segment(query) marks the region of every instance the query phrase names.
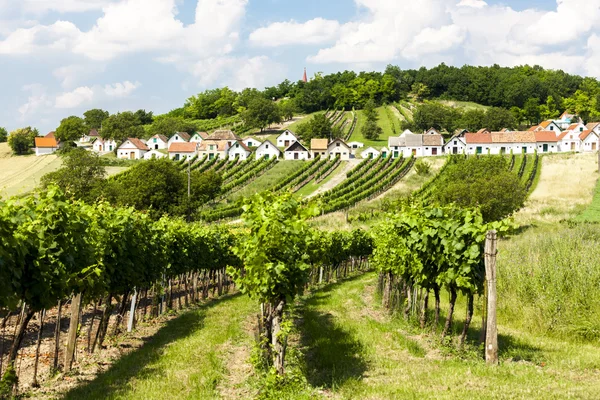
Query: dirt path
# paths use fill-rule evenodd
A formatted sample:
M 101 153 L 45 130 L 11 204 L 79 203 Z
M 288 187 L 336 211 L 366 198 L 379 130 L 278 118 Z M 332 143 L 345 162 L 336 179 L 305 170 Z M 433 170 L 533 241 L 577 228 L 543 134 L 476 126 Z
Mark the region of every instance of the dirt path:
M 312 193 L 306 198 L 310 198 L 330 190 L 336 187 L 346 179 L 346 174 L 355 167 L 363 161 L 359 159 L 353 159 L 346 162 L 344 166 L 335 176 Z

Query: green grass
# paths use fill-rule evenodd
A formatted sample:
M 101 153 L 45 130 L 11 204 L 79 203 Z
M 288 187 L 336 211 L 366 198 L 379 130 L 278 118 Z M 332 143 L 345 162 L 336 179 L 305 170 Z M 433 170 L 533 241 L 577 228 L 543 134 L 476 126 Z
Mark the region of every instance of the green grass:
M 600 180 L 598 180 L 595 190 L 592 202 L 586 209 L 573 219 L 577 222 L 585 222 L 600 223 Z
M 302 115 L 302 119 L 296 121 L 288 126 L 287 129 L 294 132 L 296 128 L 297 130 L 298 125 L 308 122 L 312 116 L 321 113 L 325 114 L 325 111 L 318 111 L 320 112 L 316 112 L 308 114 Z
M 244 322 L 257 310 L 257 305 L 246 296 L 236 295 L 213 301 L 183 314 L 175 319 L 170 321 L 142 347 L 122 357 L 106 371 L 92 381 L 72 390 L 64 397 L 67 399 L 203 399 L 220 397 L 218 386 L 224 384 L 228 371 L 228 350 L 232 346 L 251 345 L 253 338 L 243 330 Z
M 371 399 L 424 398 L 449 399 L 546 398 L 596 398 L 600 383 L 596 370 L 600 365 L 600 352 L 592 345 L 533 336 L 527 331 L 518 331 L 500 324 L 500 366 L 488 367 L 480 357 L 476 341 L 481 317 L 475 317 L 469 336 L 470 343 L 464 351 L 439 346 L 439 334 L 423 334 L 413 325 L 382 310 L 379 300 L 374 292 L 377 278 L 375 272 L 338 284 L 332 284 L 304 299 L 298 309 L 300 323 L 296 332 L 297 344 L 291 348 L 301 354 L 289 369 L 304 371 L 306 382 L 303 391 L 295 384 L 289 392 L 284 387 L 278 397 L 290 399 L 316 398 Z M 457 311 L 454 332 L 461 328 L 465 302 L 461 302 Z
M 365 149 L 368 147 L 372 147 L 379 149 L 388 145 L 388 137 L 394 136 L 393 130 L 389 120 L 386 115 L 384 107 L 380 107 L 376 109 L 379 117 L 378 124 L 383 130 L 383 132 L 379 139 L 375 141 L 366 139 L 362 134 L 361 130 L 366 120 L 361 109 L 357 111 L 357 118 L 358 118 L 356 127 L 352 135 L 349 140 L 349 142 L 356 141 L 364 143 Z M 400 135 L 400 132 L 395 135 Z
M 298 191 L 296 193 L 297 196 L 305 197 L 311 194 L 332 179 L 338 174 L 345 168 L 345 162 L 341 162 L 330 174 L 327 178 L 317 184 L 314 180 L 311 181 L 303 187 Z
M 230 196 L 230 200 L 235 200 L 270 189 L 287 176 L 293 173 L 302 167 L 306 163 L 303 161 L 278 161 L 276 165 L 259 177 L 250 184 L 235 192 Z
M 444 105 L 449 106 L 460 109 L 467 110 L 471 110 L 475 109 L 480 110 L 486 110 L 490 107 L 476 103 L 472 102 L 461 101 L 449 100 L 438 100 L 438 102 Z

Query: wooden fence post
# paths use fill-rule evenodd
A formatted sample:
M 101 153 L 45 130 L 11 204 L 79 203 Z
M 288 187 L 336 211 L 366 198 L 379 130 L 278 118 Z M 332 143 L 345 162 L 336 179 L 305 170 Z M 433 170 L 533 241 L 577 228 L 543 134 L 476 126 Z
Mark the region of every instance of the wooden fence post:
M 134 292 L 131 300 L 130 311 L 127 328 L 127 332 L 131 332 L 133 328 L 135 316 L 136 307 L 136 303 L 138 294 L 137 288 L 134 288 Z
M 66 372 L 71 370 L 76 348 L 77 332 L 78 330 L 81 301 L 82 297 L 80 292 L 79 294 L 74 295 L 71 304 L 71 315 L 70 319 L 68 335 L 67 340 L 67 350 L 65 354 L 65 364 L 64 367 Z
M 485 353 L 486 363 L 496 365 L 498 364 L 498 345 L 497 318 L 496 309 L 497 305 L 496 276 L 497 232 L 494 230 L 489 230 L 486 236 L 485 250 L 486 286 L 487 284 L 487 323 L 485 347 Z

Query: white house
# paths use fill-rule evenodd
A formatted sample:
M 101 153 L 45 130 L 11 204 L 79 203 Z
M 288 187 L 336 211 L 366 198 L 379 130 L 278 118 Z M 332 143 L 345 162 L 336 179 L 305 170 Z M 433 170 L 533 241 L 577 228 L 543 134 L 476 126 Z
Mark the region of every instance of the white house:
M 189 141 L 191 142 L 202 143 L 202 141 L 209 137 L 208 133 L 204 132 L 195 132 L 191 137 Z
M 170 145 L 168 150 L 169 158 L 174 159 L 175 161 L 192 158 L 198 154 L 198 143 L 194 142 L 175 142 Z
M 349 160 L 352 150 L 343 140 L 338 138 L 329 143 L 327 150 L 328 154 L 330 158 L 334 158 L 338 156 L 340 157 L 340 159 L 345 161 Z
M 263 158 L 280 158 L 281 152 L 273 143 L 266 139 L 263 143 L 258 146 L 255 152 L 255 157 L 257 160 Z
M 579 122 L 580 123 L 573 123 L 565 130 L 570 131 L 580 134 L 588 128 L 583 123 Z
M 123 159 L 142 159 L 145 153 L 150 150 L 140 139 L 136 138 L 128 138 L 118 147 L 117 152 L 117 157 Z
M 558 144 L 560 152 L 575 152 L 580 151 L 581 141 L 579 137 L 580 133 L 579 132 L 575 132 L 568 130 L 564 130 L 558 137 Z
M 118 147 L 117 143 L 113 140 L 111 139 L 107 139 L 97 138 L 93 143 L 92 147 L 93 151 L 97 152 L 98 153 L 103 153 L 110 152 L 117 148 Z
M 86 143 L 90 143 L 94 141 L 96 139 L 100 137 L 100 136 L 97 130 L 95 129 L 91 129 L 89 133 L 84 135 L 83 136 L 80 141 L 81 142 Z
M 362 148 L 364 148 L 364 143 L 356 141 L 351 142 L 347 143 L 350 148 L 354 150 Z
M 501 132 L 479 133 L 469 133 L 465 134 L 466 154 L 477 155 L 483 155 L 490 154 L 494 155 L 503 154 L 532 154 L 536 152 L 554 152 L 558 151 L 558 146 L 555 132 L 551 131 L 521 131 L 517 132 Z
M 259 147 L 261 144 L 261 142 L 251 137 L 247 137 L 243 139 L 243 143 L 248 147 Z
M 551 131 L 556 132 L 557 136 L 559 133 L 560 135 L 561 129 L 557 123 L 552 120 L 546 120 L 541 123 L 536 127 L 534 127 L 533 131 Z
M 163 149 L 167 149 L 168 147 L 168 139 L 165 135 L 157 134 L 148 139 L 146 143 L 149 148 L 152 149 L 158 150 Z
M 376 158 L 380 156 L 380 152 L 372 147 L 368 147 L 368 148 L 361 152 L 361 157 L 364 159 L 371 159 Z
M 598 144 L 599 140 L 599 136 L 592 130 L 587 129 L 582 132 L 579 137 L 581 141 L 581 148 L 580 146 L 581 151 L 586 152 L 597 151 L 599 148 Z
M 203 141 L 226 141 L 228 148 L 232 146 L 236 141 L 242 141 L 242 139 L 230 130 L 216 130 Z
M 283 147 L 287 149 L 289 147 L 294 143 L 298 141 L 297 137 L 294 133 L 289 130 L 286 130 L 278 136 L 276 140 L 278 148 L 279 147 Z
M 463 135 L 457 134 L 452 137 L 444 146 L 443 151 L 446 154 L 464 154 L 466 151 L 466 144 Z
M 169 147 L 170 149 L 171 144 L 177 142 L 189 142 L 191 137 L 188 133 L 184 132 L 177 132 L 168 140 L 167 147 Z
M 230 160 L 238 159 L 243 161 L 247 160 L 250 156 L 252 152 L 242 141 L 237 141 L 229 148 L 228 155 Z
M 324 158 L 328 156 L 328 139 L 321 139 L 313 138 L 312 140 L 311 138 L 310 149 L 312 158 L 317 158 L 315 157 L 319 156 L 322 158 Z
M 285 149 L 284 154 L 284 160 L 306 160 L 310 159 L 310 154 L 308 150 L 298 141 L 294 141 L 290 146 Z
M 436 129 L 433 127 L 423 133 L 426 135 L 441 135 L 441 133 Z
M 384 147 L 381 149 L 380 150 L 380 154 L 382 158 L 387 158 L 391 156 L 391 152 L 388 148 Z
M 151 149 L 151 150 L 145 153 L 143 157 L 146 160 L 152 159 L 157 158 L 155 159 L 163 158 L 167 157 L 167 153 L 166 155 L 165 153 L 155 149 Z
M 441 134 L 429 133 L 422 136 L 423 145 L 422 154 L 424 156 L 436 156 L 443 155 L 444 140 Z
M 36 156 L 46 155 L 51 154 L 58 150 L 60 148 L 59 144 L 53 135 L 48 135 L 44 137 L 35 137 L 35 148 Z
M 227 154 L 230 147 L 228 141 L 224 140 L 204 140 L 200 145 L 198 152 L 200 157 L 206 156 L 209 161 L 215 158 L 219 158 L 222 159 L 227 158 Z
M 538 153 L 555 153 L 559 151 L 558 140 L 558 136 L 559 132 L 557 132 L 553 129 L 552 131 L 538 131 L 534 132 L 537 149 Z

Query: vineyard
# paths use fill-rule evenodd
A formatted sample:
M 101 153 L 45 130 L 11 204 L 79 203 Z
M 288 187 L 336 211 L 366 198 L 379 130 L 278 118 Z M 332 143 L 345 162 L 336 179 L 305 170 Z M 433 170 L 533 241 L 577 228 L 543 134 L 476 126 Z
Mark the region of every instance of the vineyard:
M 457 171 L 467 170 L 478 179 L 477 165 L 502 169 L 528 194 L 535 189 L 541 175 L 542 158 L 536 154 L 499 157 L 452 156 L 405 199 L 371 215 L 372 230 L 358 228 L 323 230 L 313 218 L 373 200 L 402 180 L 415 167 L 415 158 L 373 158 L 358 163 L 336 186 L 306 201 L 294 195 L 308 184 L 321 184 L 344 163 L 338 158 L 285 163 L 277 160 L 206 159 L 201 157 L 175 162 L 181 171 L 215 171 L 223 177 L 220 196 L 204 207 L 201 222 L 189 223 L 171 216 L 153 220 L 145 213 L 101 203 L 92 205 L 70 200 L 56 188 L 0 204 L 0 291 L 2 396 L 17 389 L 41 387 L 52 393 L 48 377 L 93 365 L 106 350 L 117 346 L 139 327 L 161 326 L 171 318 L 183 321 L 201 312 L 208 320 L 189 326 L 185 335 L 204 338 L 195 345 L 202 347 L 201 376 L 214 384 L 178 383 L 179 379 L 152 372 L 156 365 L 142 360 L 143 371 L 116 365 L 90 383 L 72 389 L 67 398 L 127 397 L 135 390 L 146 399 L 185 394 L 190 384 L 198 398 L 321 398 L 324 389 L 342 397 L 394 398 L 399 393 L 419 393 L 420 382 L 450 377 L 455 370 L 477 369 L 478 386 L 446 389 L 456 398 L 477 398 L 493 378 L 480 360 L 480 335 L 486 336 L 478 318 L 484 295 L 484 240 L 490 228 L 502 235 L 513 234 L 514 222 L 490 217 L 488 209 L 469 209 L 458 204 L 434 205 Z M 501 368 L 515 374 L 540 368 L 537 359 L 521 365 L 512 360 L 533 351 L 504 335 Z M 187 355 L 197 353 L 181 347 L 186 338 L 175 335 L 167 353 L 154 355 L 170 370 L 178 367 L 166 354 L 173 352 L 188 364 L 177 369 L 181 374 L 192 374 L 197 361 Z M 581 381 L 560 368 L 538 378 L 541 385 L 550 383 L 558 374 L 570 395 Z M 388 383 L 389 374 L 405 370 L 409 363 L 418 381 Z M 245 198 L 257 181 L 270 181 L 265 193 Z M 241 218 L 245 225 L 205 224 L 228 218 Z M 233 359 L 245 366 L 242 379 L 235 383 Z M 512 389 L 523 395 L 531 383 L 518 382 Z M 283 170 L 274 181 L 266 179 L 272 172 L 288 165 L 294 168 Z M 343 112 L 332 111 L 329 117 L 338 119 Z M 434 398 L 439 392 L 435 388 L 425 391 Z M 366 370 L 377 379 L 362 379 Z M 440 357 L 434 370 L 430 357 Z M 132 352 L 131 362 L 144 353 Z M 252 301 L 231 295 L 240 292 Z M 576 351 L 566 344 L 564 353 Z M 506 391 L 512 386 L 506 382 L 501 387 Z M 587 381 L 580 390 L 589 390 Z

